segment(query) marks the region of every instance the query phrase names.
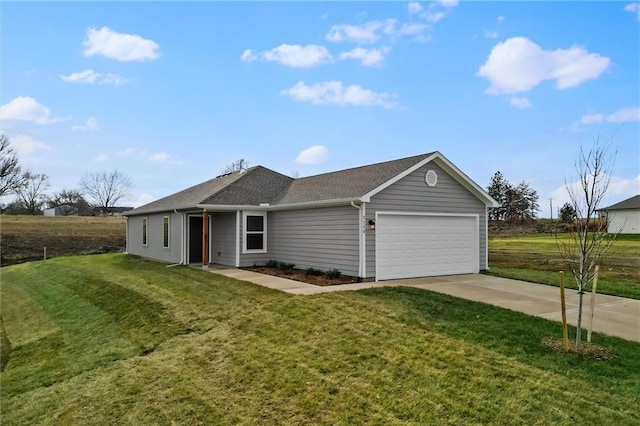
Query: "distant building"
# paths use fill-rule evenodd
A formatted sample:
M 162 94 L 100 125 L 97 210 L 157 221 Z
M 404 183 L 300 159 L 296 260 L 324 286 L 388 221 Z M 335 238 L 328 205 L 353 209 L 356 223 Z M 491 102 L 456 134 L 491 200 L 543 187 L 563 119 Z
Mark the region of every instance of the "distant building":
M 58 207 L 49 208 L 44 210 L 44 216 L 78 216 L 78 209 L 72 206 L 66 205 L 56 206 Z
M 608 233 L 634 234 L 640 234 L 640 195 L 635 196 L 600 210 L 605 212 L 608 220 Z

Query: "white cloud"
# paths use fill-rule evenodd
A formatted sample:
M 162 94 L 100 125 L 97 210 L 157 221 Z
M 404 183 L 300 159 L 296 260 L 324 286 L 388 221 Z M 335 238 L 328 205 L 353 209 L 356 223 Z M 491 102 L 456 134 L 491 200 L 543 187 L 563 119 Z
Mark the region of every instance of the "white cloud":
M 515 37 L 498 44 L 493 48 L 485 64 L 480 67 L 477 75 L 488 79 L 491 83 L 491 87 L 486 91 L 491 94 L 526 92 L 546 80 L 555 80 L 557 88 L 564 89 L 578 86 L 586 81 L 599 77 L 607 68 L 610 64 L 610 59 L 596 54 L 587 52 L 583 47 L 573 46 L 568 49 L 558 49 L 554 51 L 546 51 L 536 44 L 525 37 Z
M 405 23 L 394 33 L 397 35 L 402 36 L 419 35 L 423 33 L 427 29 L 427 25 L 418 23 Z
M 602 208 L 639 194 L 640 194 L 640 175 L 633 178 L 624 178 L 612 175 L 610 178 L 609 186 L 607 192 L 607 199 L 598 207 Z M 581 192 L 580 182 L 577 181 L 564 184 L 550 192 L 548 197 L 553 199 L 554 205 L 561 206 L 570 201 L 567 189 L 568 187 L 577 193 Z M 602 175 L 603 179 L 607 179 L 608 175 Z
M 250 63 L 254 61 L 258 58 L 256 54 L 253 53 L 251 49 L 247 49 L 242 53 L 241 58 L 241 60 L 246 62 Z
M 417 2 L 409 2 L 408 5 L 408 10 L 409 14 L 415 14 L 420 12 L 423 8 L 421 4 Z
M 387 93 L 377 93 L 363 88 L 357 85 L 344 86 L 342 82 L 338 81 L 327 81 L 308 86 L 301 80 L 294 86 L 281 92 L 283 95 L 287 95 L 299 102 L 307 102 L 316 105 L 326 104 L 364 106 L 380 106 L 386 108 L 391 108 L 397 105 L 393 102 L 389 100 L 394 96 Z
M 0 107 L 0 116 L 4 122 L 4 120 L 17 120 L 33 122 L 40 125 L 53 123 L 69 119 L 55 118 L 50 118 L 50 110 L 45 106 L 39 103 L 33 97 L 17 97 L 8 103 Z
M 438 0 L 437 3 L 446 8 L 451 8 L 457 6 L 459 2 L 458 0 Z
M 91 161 L 98 163 L 109 161 L 108 160 L 109 158 L 107 154 L 100 154 Z
M 344 52 L 339 55 L 340 59 L 360 59 L 362 66 L 369 66 L 380 65 L 384 60 L 384 54 L 388 51 L 385 49 L 368 49 L 357 47 L 350 51 Z
M 372 43 L 378 41 L 383 33 L 384 34 L 390 35 L 394 33 L 394 28 L 396 23 L 396 19 L 387 19 L 383 21 L 371 21 L 361 25 L 353 25 L 343 24 L 335 25 L 330 29 L 325 38 L 330 41 L 337 42 L 348 41 L 364 43 Z
M 61 79 L 66 82 L 87 83 L 110 84 L 118 86 L 129 81 L 117 74 L 108 73 L 104 74 L 96 72 L 92 69 L 74 73 L 67 75 L 60 75 Z
M 498 37 L 499 35 L 498 31 L 494 30 L 488 30 L 483 32 L 486 38 L 494 39 Z
M 326 147 L 321 145 L 316 145 L 302 151 L 295 160 L 296 163 L 301 164 L 315 164 L 322 163 L 326 161 L 328 157 L 328 151 Z
M 41 150 L 47 150 L 51 147 L 41 142 L 36 141 L 29 136 L 25 135 L 17 135 L 10 138 L 11 147 L 19 154 L 29 154 Z
M 329 52 L 325 47 L 316 45 L 309 45 L 305 46 L 297 45 L 282 44 L 282 45 L 262 53 L 262 58 L 267 61 L 277 62 L 283 65 L 291 67 L 304 68 L 311 67 L 325 63 L 331 62 L 332 58 Z
M 613 113 L 605 115 L 601 113 L 584 115 L 581 119 L 581 123 L 587 125 L 601 123 L 605 121 L 611 123 L 631 122 L 636 121 L 640 121 L 640 108 L 636 107 L 628 107 L 626 108 L 622 108 Z
M 446 15 L 444 12 L 429 12 L 422 14 L 421 17 L 431 23 L 436 23 L 443 19 Z
M 636 2 L 634 3 L 630 3 L 625 6 L 623 10 L 636 14 L 637 20 L 640 21 L 640 3 Z
M 137 35 L 122 33 L 118 33 L 105 26 L 98 30 L 93 28 L 87 30 L 87 39 L 82 43 L 85 48 L 84 52 L 84 56 L 102 55 L 109 58 L 124 62 L 129 61 L 141 61 L 154 60 L 160 57 L 159 49 L 159 45 L 152 40 L 143 38 Z
M 169 160 L 171 158 L 170 155 L 165 152 L 158 152 L 149 155 L 148 160 L 154 162 L 165 162 Z
M 283 44 L 275 48 L 259 53 L 255 53 L 250 49 L 246 49 L 241 56 L 241 60 L 250 63 L 258 59 L 279 63 L 285 66 L 297 68 L 306 68 L 332 62 L 333 58 L 329 52 L 325 47 L 317 45 L 305 45 L 307 46 Z
M 627 108 L 623 108 L 607 116 L 607 121 L 614 123 L 623 122 L 640 121 L 640 108 L 636 107 L 629 107 Z
M 531 104 L 528 98 L 524 97 L 512 97 L 510 100 L 510 104 L 518 108 L 523 109 L 531 107 Z
M 136 208 L 149 203 L 156 200 L 157 198 L 150 194 L 144 193 L 136 193 L 127 198 L 129 205 Z
M 588 115 L 584 115 L 581 119 L 581 123 L 586 125 L 591 124 L 599 123 L 603 122 L 605 118 L 603 114 L 586 114 Z
M 497 20 L 498 23 L 500 23 L 504 22 L 505 18 L 504 16 L 498 16 L 496 20 Z
M 71 127 L 71 130 L 76 131 L 83 131 L 94 130 L 98 129 L 98 125 L 97 121 L 94 117 L 89 117 L 84 125 L 75 125 Z

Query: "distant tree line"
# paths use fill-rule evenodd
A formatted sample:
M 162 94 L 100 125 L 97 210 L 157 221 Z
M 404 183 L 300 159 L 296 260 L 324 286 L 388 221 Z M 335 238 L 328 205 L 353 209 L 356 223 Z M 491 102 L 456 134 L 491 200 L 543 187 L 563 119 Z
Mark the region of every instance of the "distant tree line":
M 501 172 L 497 171 L 492 178 L 487 189 L 488 193 L 497 201 L 501 204 L 499 207 L 489 209 L 489 219 L 495 221 L 523 222 L 536 219 L 539 208 L 539 197 L 536 190 L 532 188 L 530 184 L 523 180 L 516 185 L 511 184 L 508 180 L 504 178 Z
M 22 170 L 16 151 L 10 145 L 9 139 L 3 133 L 0 137 L 0 197 L 14 196 L 13 200 L 7 204 L 1 206 L 4 213 L 13 214 L 41 214 L 44 208 L 58 208 L 60 215 L 85 215 L 110 214 L 118 201 L 130 194 L 132 184 L 129 178 L 117 170 L 88 173 L 81 178 L 78 189 L 66 189 L 53 193 L 49 193 L 49 177 L 45 174 L 40 174 Z

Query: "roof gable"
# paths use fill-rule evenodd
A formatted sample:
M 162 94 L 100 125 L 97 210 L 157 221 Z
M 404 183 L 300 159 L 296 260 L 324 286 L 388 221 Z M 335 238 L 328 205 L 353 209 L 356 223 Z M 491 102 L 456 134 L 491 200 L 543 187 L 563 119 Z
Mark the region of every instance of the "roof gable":
M 610 206 L 600 210 L 621 210 L 636 209 L 640 209 L 640 194 L 632 197 Z
M 289 204 L 338 199 L 357 199 L 428 157 L 431 153 L 415 156 L 342 170 L 303 178 L 296 179 L 278 201 L 278 204 Z
M 493 208 L 500 205 L 467 176 L 438 152 L 424 154 L 296 179 L 281 174 L 261 166 L 253 167 L 244 172 L 238 172 L 220 176 L 127 212 L 126 215 L 135 215 L 165 211 L 201 208 L 207 209 L 244 206 L 255 206 L 281 208 L 297 205 L 320 204 L 327 205 L 352 201 L 370 202 L 371 197 L 426 164 L 433 161 L 486 205 Z
M 201 200 L 198 204 L 226 205 L 252 205 L 269 204 L 276 200 L 287 187 L 289 187 L 294 179 L 261 166 L 257 166 L 248 170 L 245 174 L 206 199 Z

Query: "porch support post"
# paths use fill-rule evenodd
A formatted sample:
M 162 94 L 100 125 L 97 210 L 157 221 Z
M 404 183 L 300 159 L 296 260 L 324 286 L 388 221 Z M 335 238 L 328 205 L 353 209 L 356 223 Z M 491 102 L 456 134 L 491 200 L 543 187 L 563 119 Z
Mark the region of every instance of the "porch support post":
M 208 269 L 209 249 L 209 224 L 208 213 L 205 209 L 203 213 L 202 246 L 202 265 L 203 269 Z

